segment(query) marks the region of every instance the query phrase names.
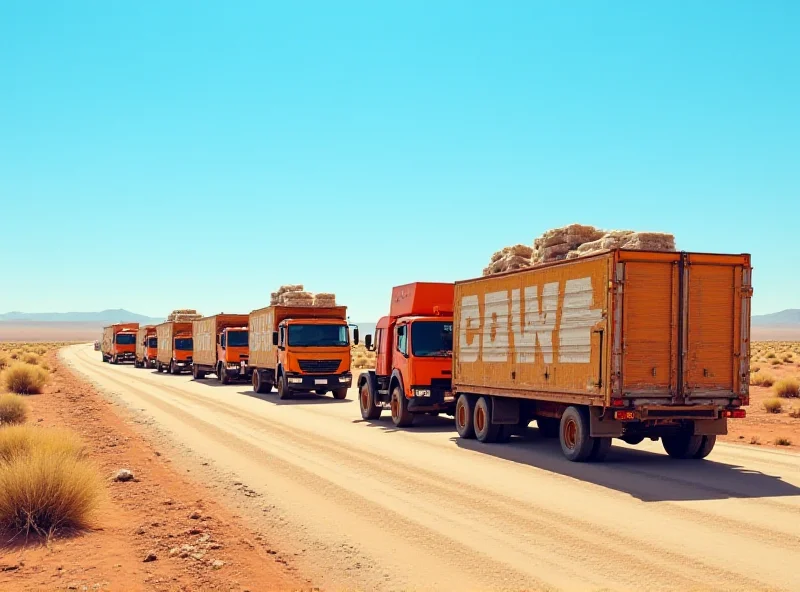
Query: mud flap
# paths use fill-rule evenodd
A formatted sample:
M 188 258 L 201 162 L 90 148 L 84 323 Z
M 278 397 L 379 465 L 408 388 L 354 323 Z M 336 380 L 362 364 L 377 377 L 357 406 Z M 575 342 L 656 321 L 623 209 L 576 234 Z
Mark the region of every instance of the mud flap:
M 623 431 L 624 423 L 607 417 L 603 419 L 603 410 L 600 408 L 590 408 L 589 412 L 590 420 L 590 437 L 620 437 Z
M 728 433 L 727 428 L 727 418 L 721 418 L 714 420 L 694 420 L 694 435 L 725 435 Z
M 518 400 L 510 398 L 492 396 L 491 398 L 492 404 L 492 423 L 503 425 L 516 425 L 519 423 L 520 411 L 520 405 Z

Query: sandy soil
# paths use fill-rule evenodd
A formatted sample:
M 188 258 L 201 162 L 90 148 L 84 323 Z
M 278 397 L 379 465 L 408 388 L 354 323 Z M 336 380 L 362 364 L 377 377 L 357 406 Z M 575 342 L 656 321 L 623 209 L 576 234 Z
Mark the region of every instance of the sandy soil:
M 249 531 L 247 519 L 240 519 L 214 500 L 212 491 L 172 463 L 168 448 L 152 447 L 99 392 L 58 364 L 53 351 L 47 358 L 55 373 L 44 394 L 29 397 L 32 411 L 30 421 L 43 426 L 69 426 L 80 433 L 102 475 L 108 478 L 121 468 L 133 470 L 135 482 L 116 483 L 108 479 L 103 501 L 91 531 L 76 536 L 54 539 L 49 544 L 20 540 L 0 546 L 0 591 L 65 589 L 84 590 L 285 590 L 302 588 L 307 583 L 272 550 L 270 541 Z M 171 549 L 180 549 L 189 544 L 188 557 L 171 556 Z M 143 562 L 149 551 L 156 554 L 156 561 Z M 195 512 L 200 514 L 196 519 L 189 516 Z
M 163 448 L 175 442 L 174 464 L 191 469 L 191 475 L 215 488 L 217 500 L 243 517 L 268 540 L 280 541 L 279 549 L 299 571 L 326 589 L 357 588 L 366 590 L 433 589 L 492 590 L 587 590 L 800 590 L 800 455 L 768 448 L 719 444 L 707 461 L 680 462 L 669 459 L 658 444 L 647 442 L 635 448 L 616 443 L 606 464 L 574 464 L 563 459 L 556 442 L 539 438 L 533 427 L 528 439 L 514 438 L 510 444 L 492 446 L 456 439 L 450 419 L 425 418 L 416 429 L 394 430 L 387 417 L 373 422 L 361 421 L 353 390 L 345 401 L 315 396 L 280 402 L 274 394 L 257 395 L 245 384 L 222 386 L 212 379 L 203 381 L 103 363 L 89 346 L 76 346 L 63 350 L 64 360 L 97 384 L 111 399 L 137 412 L 151 439 Z

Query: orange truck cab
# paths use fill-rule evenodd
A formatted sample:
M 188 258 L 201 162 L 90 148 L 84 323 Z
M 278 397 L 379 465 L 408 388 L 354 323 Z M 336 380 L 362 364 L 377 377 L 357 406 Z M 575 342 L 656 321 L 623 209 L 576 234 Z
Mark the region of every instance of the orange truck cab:
M 192 370 L 193 350 L 192 323 L 187 322 L 168 321 L 157 326 L 157 349 L 156 368 L 158 372 L 168 371 L 172 374 L 179 374 L 184 371 Z
M 135 362 L 137 333 L 139 328 L 139 323 L 118 323 L 103 328 L 103 337 L 101 345 L 102 361 L 115 364 L 127 361 Z
M 204 379 L 207 373 L 215 373 L 220 382 L 228 384 L 235 380 L 250 380 L 251 372 L 249 361 L 248 314 L 220 314 L 193 321 L 193 332 L 192 374 L 195 379 Z
M 279 398 L 284 399 L 291 397 L 293 393 L 312 392 L 322 395 L 331 392 L 336 399 L 344 399 L 352 383 L 350 333 L 344 306 L 312 307 L 275 305 L 254 311 L 250 315 L 250 345 L 253 387 L 257 393 L 268 393 L 276 385 Z M 358 343 L 358 327 L 353 330 L 353 342 Z
M 360 409 L 363 419 L 377 419 L 385 407 L 390 409 L 393 423 L 398 427 L 411 426 L 415 414 L 432 413 L 453 414 L 455 405 L 452 390 L 453 307 L 454 285 L 450 283 L 426 283 L 418 282 L 393 288 L 389 315 L 381 318 L 377 324 L 374 344 L 371 335 L 365 336 L 365 345 L 368 350 L 377 352 L 376 370 L 363 372 L 358 379 Z
M 136 347 L 136 354 L 134 362 L 134 366 L 140 368 L 152 368 L 157 356 L 157 346 L 156 325 L 145 325 L 138 328 Z

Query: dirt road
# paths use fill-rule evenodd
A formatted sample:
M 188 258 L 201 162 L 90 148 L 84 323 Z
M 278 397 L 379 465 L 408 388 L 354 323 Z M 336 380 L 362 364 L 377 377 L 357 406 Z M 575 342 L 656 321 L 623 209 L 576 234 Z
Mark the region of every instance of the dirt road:
M 229 503 L 258 530 L 280 544 L 280 552 L 322 588 L 480 590 L 674 590 L 800 590 L 800 456 L 782 452 L 720 444 L 706 461 L 679 462 L 667 458 L 658 442 L 631 447 L 617 443 L 604 464 L 574 464 L 564 460 L 556 442 L 539 438 L 533 427 L 528 438 L 493 446 L 458 440 L 449 418 L 426 418 L 415 429 L 396 431 L 387 417 L 375 422 L 361 422 L 354 390 L 343 402 L 327 396 L 278 401 L 276 394 L 256 395 L 248 385 L 221 386 L 216 380 L 193 381 L 189 376 L 158 375 L 154 371 L 104 364 L 89 345 L 63 349 L 63 359 L 115 399 L 128 405 L 163 438 L 183 446 L 179 459 L 198 477 L 216 484 L 221 500 Z

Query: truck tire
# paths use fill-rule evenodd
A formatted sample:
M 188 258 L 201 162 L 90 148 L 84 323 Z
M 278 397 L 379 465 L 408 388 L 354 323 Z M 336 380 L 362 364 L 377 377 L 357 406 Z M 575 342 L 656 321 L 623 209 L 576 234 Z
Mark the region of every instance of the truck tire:
M 610 450 L 612 443 L 612 439 L 607 437 L 594 437 L 595 441 L 590 455 L 589 460 L 597 462 L 602 462 L 605 458 Z
M 175 375 L 179 373 L 176 366 L 173 359 L 172 361 L 171 359 L 169 366 L 169 373 Z
M 282 374 L 278 379 L 277 386 L 278 394 L 278 398 L 282 400 L 290 399 L 291 393 L 285 378 Z
M 375 404 L 374 397 L 371 396 L 368 384 L 366 381 L 360 386 L 359 399 L 359 403 L 362 419 L 367 420 L 374 420 L 380 417 L 382 409 Z
M 455 417 L 455 423 L 458 436 L 464 439 L 475 439 L 474 418 L 475 397 L 471 395 L 461 394 L 456 402 Z
M 318 395 L 322 396 L 326 395 L 328 391 L 324 389 L 316 389 L 315 392 Z
M 336 389 L 332 390 L 333 397 L 338 400 L 342 400 L 346 398 L 348 389 L 346 388 L 339 388 L 341 389 Z
M 536 420 L 540 435 L 545 438 L 555 438 L 559 437 L 560 427 L 560 420 L 553 418 L 549 418 L 541 417 Z
M 159 374 L 160 373 L 163 371 L 162 365 L 160 361 L 157 361 L 156 364 L 156 370 Z
M 253 390 L 257 393 L 261 394 L 270 392 L 273 386 L 262 378 L 260 370 L 254 370 L 252 376 Z
M 111 363 L 116 365 L 117 363 L 118 365 L 118 359 L 116 355 L 114 355 L 111 360 Z
M 621 439 L 625 442 L 631 445 L 636 445 L 640 443 L 644 440 L 644 436 L 640 435 L 634 435 L 623 435 Z
M 474 406 L 473 419 L 474 428 L 476 439 L 482 443 L 492 443 L 497 441 L 502 426 L 492 423 L 491 412 L 491 403 L 489 398 L 485 396 L 481 396 L 477 400 Z
M 396 427 L 408 427 L 413 424 L 414 416 L 408 409 L 408 402 L 399 386 L 397 386 L 392 390 L 390 402 L 392 421 Z
M 698 451 L 694 454 L 693 459 L 703 459 L 707 457 L 713 449 L 715 445 L 716 441 L 716 435 L 710 435 L 708 436 L 702 436 L 702 441 Z
M 587 460 L 594 450 L 595 439 L 590 436 L 588 410 L 582 407 L 570 406 L 564 412 L 561 417 L 559 435 L 562 452 L 567 459 L 573 462 L 581 462 Z
M 686 459 L 693 458 L 700 450 L 703 443 L 703 436 L 696 436 L 687 432 L 681 432 L 676 434 L 662 437 L 662 445 L 669 456 L 676 459 Z
M 194 379 L 197 380 L 204 379 L 206 375 L 206 373 L 193 364 L 192 369 L 192 374 Z

